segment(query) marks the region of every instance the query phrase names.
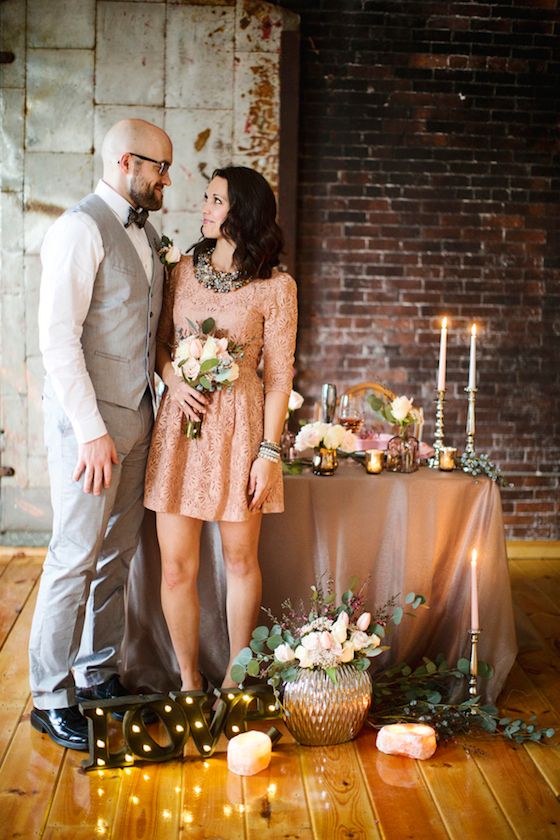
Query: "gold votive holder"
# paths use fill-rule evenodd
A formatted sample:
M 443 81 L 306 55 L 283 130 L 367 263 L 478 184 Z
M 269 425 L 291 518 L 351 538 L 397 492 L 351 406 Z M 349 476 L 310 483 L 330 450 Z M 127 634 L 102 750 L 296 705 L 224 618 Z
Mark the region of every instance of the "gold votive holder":
M 457 449 L 453 447 L 443 447 L 440 449 L 439 462 L 439 469 L 443 471 L 451 471 L 455 469 L 456 465 L 455 457 L 456 458 Z
M 377 474 L 381 473 L 384 467 L 385 450 L 371 449 L 369 450 L 365 450 L 365 458 L 364 462 L 367 473 L 372 474 Z

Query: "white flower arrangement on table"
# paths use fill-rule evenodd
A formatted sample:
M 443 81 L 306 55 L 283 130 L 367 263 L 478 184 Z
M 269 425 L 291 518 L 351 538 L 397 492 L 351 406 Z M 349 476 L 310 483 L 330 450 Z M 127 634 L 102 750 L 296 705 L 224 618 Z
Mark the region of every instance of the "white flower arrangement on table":
M 165 235 L 162 235 L 160 248 L 157 252 L 161 263 L 168 268 L 172 268 L 181 260 L 181 252 L 178 246 L 174 245 L 173 240 Z
M 272 628 L 262 625 L 253 630 L 250 646 L 240 651 L 231 670 L 231 678 L 240 685 L 247 676 L 265 678 L 277 695 L 281 686 L 296 679 L 300 669 L 323 669 L 333 682 L 337 684 L 337 668 L 344 664 L 351 664 L 361 671 L 369 668 L 372 659 L 389 648 L 382 643 L 388 623 L 399 624 L 404 614 L 404 608 L 397 605 L 397 595 L 377 610 L 375 616 L 364 610 L 364 583 L 355 593 L 356 581 L 351 581 L 349 589 L 343 593 L 340 603 L 336 605 L 333 581 L 329 580 L 325 591 L 321 585 L 311 586 L 311 608 L 306 612 L 302 603 L 296 611 L 289 599 L 282 604 L 283 614 L 278 620 L 268 610 L 264 610 L 273 623 Z M 423 596 L 410 593 L 404 601 L 415 609 L 426 601 Z
M 303 426 L 298 433 L 295 440 L 295 449 L 300 452 L 310 448 L 317 448 L 322 447 L 328 449 L 339 449 L 346 452 L 353 452 L 356 448 L 356 438 L 354 434 L 339 424 L 334 424 L 317 421 Z
M 395 397 L 391 402 L 371 394 L 367 399 L 374 412 L 391 425 L 398 426 L 401 432 L 409 425 L 419 422 L 423 417 L 422 410 L 417 408 L 413 404 L 413 399 L 403 395 Z

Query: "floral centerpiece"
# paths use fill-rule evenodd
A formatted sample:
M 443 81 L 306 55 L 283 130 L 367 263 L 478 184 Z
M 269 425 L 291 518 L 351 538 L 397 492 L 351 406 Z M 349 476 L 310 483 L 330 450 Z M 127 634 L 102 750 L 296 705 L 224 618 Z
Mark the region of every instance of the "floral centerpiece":
M 213 318 L 208 318 L 200 324 L 188 320 L 189 332 L 185 335 L 181 328 L 178 332 L 179 340 L 176 346 L 172 364 L 176 375 L 196 390 L 209 392 L 230 388 L 239 376 L 239 367 L 237 361 L 243 357 L 244 345 L 237 344 L 226 337 L 219 337 L 215 335 L 216 326 Z M 196 421 L 188 420 L 185 429 L 186 437 L 195 438 L 200 437 L 202 420 Z
M 422 420 L 422 411 L 413 405 L 413 399 L 403 395 L 397 396 L 391 401 L 380 398 L 372 394 L 366 398 L 375 413 L 390 424 L 398 428 L 398 434 L 389 441 L 387 447 L 387 465 L 389 470 L 408 473 L 415 471 L 418 467 L 418 460 L 419 444 L 417 439 L 410 434 L 409 426 Z
M 250 646 L 240 651 L 231 670 L 231 676 L 236 683 L 243 683 L 247 676 L 263 679 L 271 685 L 286 715 L 286 724 L 300 743 L 336 743 L 353 738 L 362 726 L 368 711 L 371 699 L 371 681 L 367 671 L 372 659 L 389 648 L 384 642 L 389 622 L 399 624 L 404 614 L 404 608 L 398 605 L 396 595 L 373 615 L 364 610 L 364 585 L 355 592 L 353 581 L 337 605 L 332 580 L 325 589 L 319 585 L 311 586 L 311 607 L 306 610 L 303 605 L 296 609 L 289 600 L 282 605 L 283 613 L 279 619 L 266 610 L 273 627 L 259 626 L 253 632 Z M 415 609 L 426 601 L 424 597 L 410 592 L 405 601 Z
M 347 452 L 353 452 L 356 448 L 356 436 L 341 425 L 317 421 L 303 426 L 298 433 L 294 444 L 296 451 L 301 452 L 312 447 L 315 451 L 313 462 L 313 471 L 319 475 L 332 475 L 338 466 L 336 455 L 338 449 Z

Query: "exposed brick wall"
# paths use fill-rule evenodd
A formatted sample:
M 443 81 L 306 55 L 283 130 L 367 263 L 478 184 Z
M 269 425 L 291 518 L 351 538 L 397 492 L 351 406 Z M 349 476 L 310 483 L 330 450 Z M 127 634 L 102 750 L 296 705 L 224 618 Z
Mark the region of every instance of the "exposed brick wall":
M 301 15 L 302 53 L 300 128 L 298 274 L 301 303 L 297 386 L 310 401 L 317 398 L 322 381 L 335 381 L 339 387 L 372 378 L 414 398 L 427 412 L 426 439 L 431 440 L 439 322 L 444 313 L 451 319 L 447 370 L 446 439 L 463 447 L 469 323 L 475 318 L 479 328 L 479 388 L 477 404 L 477 449 L 488 452 L 516 484 L 503 494 L 507 535 L 511 538 L 560 538 L 560 353 L 560 237 L 558 122 L 560 87 L 559 32 L 560 9 L 557 0 L 513 0 L 509 2 L 430 2 L 417 0 L 284 0 L 279 4 Z

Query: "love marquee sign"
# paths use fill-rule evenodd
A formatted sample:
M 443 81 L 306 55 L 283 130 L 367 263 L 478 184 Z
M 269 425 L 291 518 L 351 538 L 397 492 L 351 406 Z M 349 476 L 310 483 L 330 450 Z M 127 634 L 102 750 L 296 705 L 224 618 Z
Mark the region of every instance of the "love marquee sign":
M 282 716 L 272 689 L 265 685 L 256 685 L 243 690 L 235 689 L 221 691 L 217 706 L 209 720 L 208 715 L 208 697 L 203 691 L 171 692 L 167 695 L 138 695 L 99 701 L 89 701 L 80 704 L 80 710 L 88 720 L 89 740 L 89 757 L 81 763 L 85 770 L 133 766 L 139 760 L 158 762 L 182 757 L 184 745 L 190 736 L 199 753 L 206 758 L 212 756 L 222 732 L 229 739 L 248 729 L 247 724 L 253 721 L 277 719 Z M 163 745 L 152 736 L 146 725 L 146 717 L 152 721 L 159 720 L 167 734 L 167 743 Z M 122 723 L 122 740 L 109 731 L 108 725 L 111 712 L 125 714 Z M 273 726 L 268 732 L 274 745 L 282 734 Z M 110 741 L 117 741 L 121 747 L 112 752 Z

